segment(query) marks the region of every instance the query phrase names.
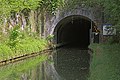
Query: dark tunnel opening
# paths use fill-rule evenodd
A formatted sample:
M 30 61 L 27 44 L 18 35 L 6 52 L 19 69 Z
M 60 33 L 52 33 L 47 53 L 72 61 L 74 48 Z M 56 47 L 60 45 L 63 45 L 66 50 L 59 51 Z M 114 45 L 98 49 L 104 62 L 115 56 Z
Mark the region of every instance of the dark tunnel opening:
M 88 48 L 88 46 L 90 43 L 90 35 L 91 21 L 83 17 L 79 16 L 72 16 L 67 18 L 66 18 L 60 21 L 56 27 L 57 27 L 55 36 L 56 38 L 57 44 L 63 44 L 67 45 L 66 44 L 70 46 L 76 46 L 82 48 Z

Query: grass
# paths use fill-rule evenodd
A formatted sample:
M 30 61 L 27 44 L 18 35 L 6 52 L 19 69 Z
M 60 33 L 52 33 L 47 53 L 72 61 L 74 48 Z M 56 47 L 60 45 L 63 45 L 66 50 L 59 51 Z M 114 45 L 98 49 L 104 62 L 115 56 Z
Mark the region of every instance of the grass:
M 93 44 L 90 46 L 94 51 L 93 56 L 91 64 L 90 69 L 91 76 L 90 76 L 89 80 L 120 80 L 120 44 Z
M 40 39 L 38 36 L 34 35 L 27 35 L 29 34 L 22 32 L 17 31 L 19 30 L 12 30 L 9 34 L 3 35 L 1 33 L 0 38 L 0 61 L 5 60 L 16 57 L 26 54 L 30 54 L 34 52 L 39 52 L 47 48 L 48 48 L 48 41 L 44 39 Z M 21 61 L 14 63 L 12 63 L 3 67 L 0 67 L 0 80 L 21 80 L 22 76 L 26 75 L 32 77 L 30 76 L 34 75 L 34 69 L 36 69 L 36 70 L 35 74 L 37 71 L 37 67 L 42 65 L 42 62 L 46 60 L 47 59 L 47 55 L 45 54 L 40 54 L 42 55 L 32 58 L 31 58 Z M 30 80 L 36 80 L 31 78 Z
M 43 50 L 47 48 L 48 46 L 48 41 L 44 39 L 40 39 L 38 35 L 37 37 L 37 33 L 26 31 L 24 29 L 24 31 L 20 29 L 20 25 L 15 25 L 13 29 L 8 30 L 6 34 L 2 33 L 0 33 L 0 61 L 3 60 L 9 59 L 11 58 L 20 56 L 25 54 L 29 54 L 34 52 L 38 52 Z
M 27 76 L 35 75 L 31 72 L 33 72 L 33 70 L 37 68 L 39 64 L 39 67 L 42 63 L 44 61 L 47 59 L 47 55 L 43 54 L 43 55 L 32 58 L 30 58 L 26 60 L 16 63 L 11 64 L 3 67 L 0 67 L 0 80 L 21 80 L 21 78 L 23 74 L 27 74 Z
M 3 60 L 4 60 L 14 57 L 19 56 L 24 54 L 28 54 L 34 52 L 38 52 L 45 49 L 47 46 L 47 41 L 42 39 L 37 39 L 30 37 L 26 37 L 26 38 L 19 40 L 21 41 L 17 43 L 15 47 L 12 48 L 9 46 L 7 41 L 5 42 L 1 42 L 0 45 L 0 61 Z

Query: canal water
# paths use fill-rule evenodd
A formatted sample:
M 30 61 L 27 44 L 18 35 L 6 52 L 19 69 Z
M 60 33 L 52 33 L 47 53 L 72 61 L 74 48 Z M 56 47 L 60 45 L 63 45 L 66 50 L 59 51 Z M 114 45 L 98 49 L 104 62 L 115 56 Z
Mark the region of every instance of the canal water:
M 90 73 L 89 66 L 90 68 L 90 54 L 88 50 L 82 50 L 78 48 L 72 47 L 63 47 L 49 53 L 48 56 L 44 55 L 42 55 L 38 57 L 33 58 L 19 62 L 15 63 L 2 67 L 0 67 L 0 80 L 88 80 Z

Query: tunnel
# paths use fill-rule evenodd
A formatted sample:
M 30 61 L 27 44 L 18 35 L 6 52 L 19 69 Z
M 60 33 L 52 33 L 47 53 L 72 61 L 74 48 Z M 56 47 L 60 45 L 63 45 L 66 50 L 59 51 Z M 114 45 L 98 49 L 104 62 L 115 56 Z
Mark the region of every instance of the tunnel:
M 88 48 L 88 47 L 90 43 L 90 33 L 91 25 L 92 21 L 88 18 L 80 15 L 74 15 L 66 17 L 64 19 L 60 20 L 56 26 L 54 32 L 54 40 L 55 40 L 57 44 L 63 45 L 76 46 L 82 48 Z

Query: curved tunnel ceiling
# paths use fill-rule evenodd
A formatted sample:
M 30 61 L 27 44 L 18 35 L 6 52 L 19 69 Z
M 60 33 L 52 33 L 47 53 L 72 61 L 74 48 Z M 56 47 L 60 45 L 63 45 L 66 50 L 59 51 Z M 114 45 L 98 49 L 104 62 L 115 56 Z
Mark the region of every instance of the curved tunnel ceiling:
M 90 43 L 90 36 L 91 20 L 88 18 L 83 16 L 77 15 L 71 15 L 73 16 L 69 16 L 61 20 L 57 25 L 54 31 L 54 33 L 55 39 L 57 44 L 61 44 L 65 43 L 69 44 L 68 43 L 73 46 L 78 46 L 82 48 L 87 48 Z

